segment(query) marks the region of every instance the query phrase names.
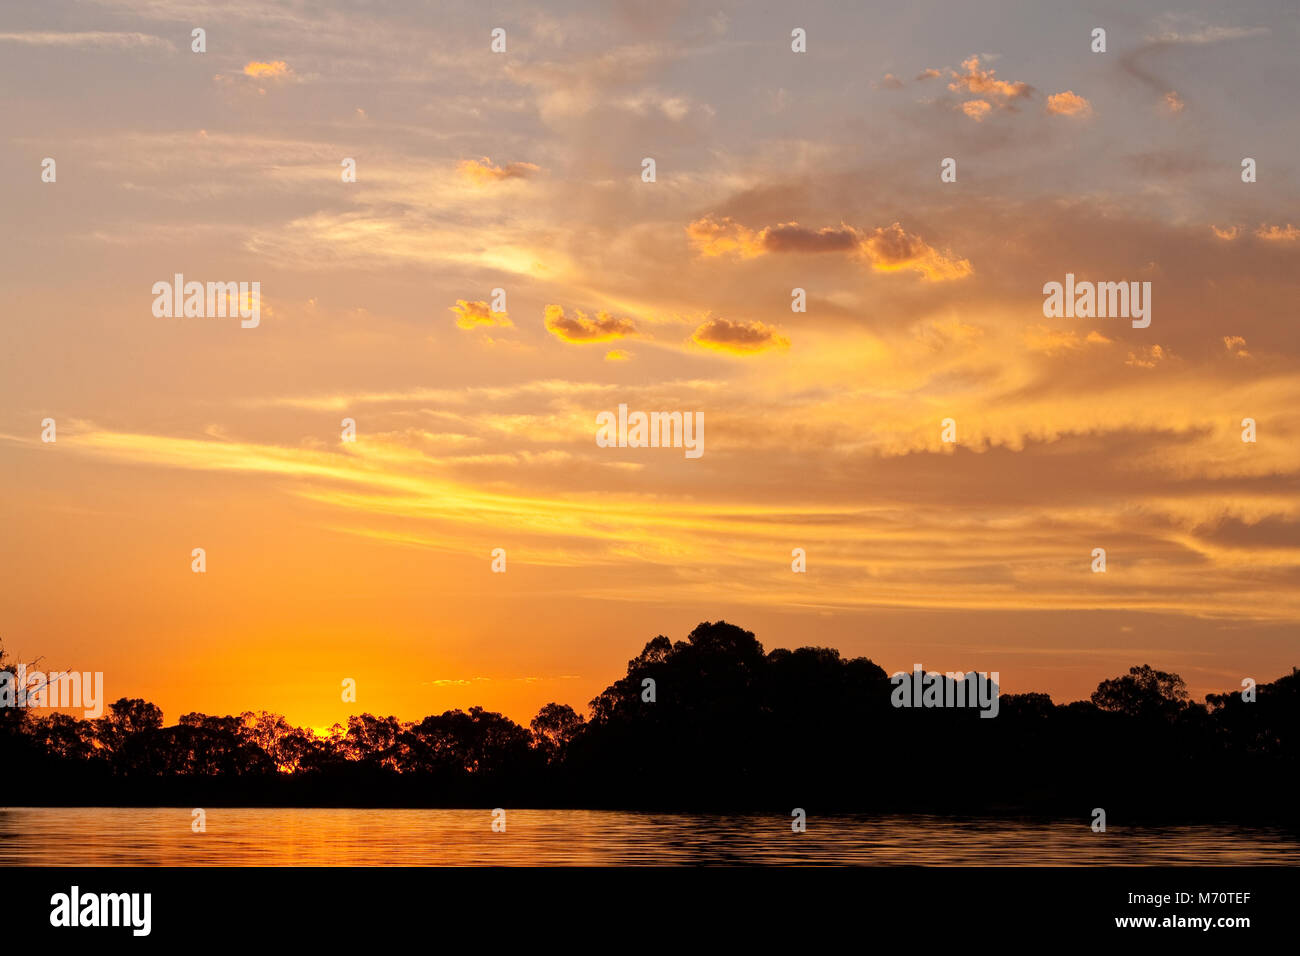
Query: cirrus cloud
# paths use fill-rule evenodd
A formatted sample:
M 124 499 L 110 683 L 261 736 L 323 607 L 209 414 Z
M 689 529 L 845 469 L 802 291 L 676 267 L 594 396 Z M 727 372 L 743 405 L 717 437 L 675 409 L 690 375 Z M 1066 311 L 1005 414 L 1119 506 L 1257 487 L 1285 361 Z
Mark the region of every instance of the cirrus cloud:
M 33 31 L 0 33 L 0 43 L 14 43 L 30 46 L 95 48 L 121 48 L 154 47 L 164 49 L 174 49 L 172 42 L 157 36 L 136 32 L 87 31 L 80 32 Z

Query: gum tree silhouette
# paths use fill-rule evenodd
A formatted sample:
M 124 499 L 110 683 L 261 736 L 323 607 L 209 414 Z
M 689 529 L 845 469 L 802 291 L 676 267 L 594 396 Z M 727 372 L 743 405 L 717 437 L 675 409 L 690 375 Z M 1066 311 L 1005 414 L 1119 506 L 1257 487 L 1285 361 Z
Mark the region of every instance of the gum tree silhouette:
M 561 760 L 575 737 L 582 731 L 585 721 L 571 706 L 554 703 L 545 704 L 530 723 L 535 745 L 542 753 L 548 764 L 554 764 Z
M 981 718 L 977 708 L 895 708 L 889 674 L 867 658 L 846 659 L 829 647 L 765 650 L 751 631 L 720 621 L 700 623 L 682 642 L 658 635 L 627 663 L 626 672 L 591 701 L 586 719 L 567 704 L 547 703 L 527 727 L 477 706 L 406 722 L 363 712 L 321 738 L 268 711 L 221 717 L 192 713 L 165 727 L 159 708 L 141 699 L 118 699 L 99 720 L 7 707 L 0 714 L 0 765 L 22 784 L 23 803 L 72 804 L 382 806 L 543 806 L 742 810 L 974 813 L 1040 813 L 1086 820 L 1093 806 L 1106 807 L 1109 821 L 1219 818 L 1245 822 L 1298 822 L 1294 794 L 1300 763 L 1300 670 L 1258 686 L 1254 702 L 1234 691 L 1191 702 L 1181 677 L 1143 665 L 1100 683 L 1090 700 L 1058 705 L 1043 693 L 1001 694 L 997 718 Z
M 1147 665 L 1131 667 L 1128 675 L 1102 682 L 1091 696 L 1091 702 L 1103 711 L 1139 718 L 1174 718 L 1188 706 L 1189 697 L 1182 679 L 1177 675 L 1156 670 Z

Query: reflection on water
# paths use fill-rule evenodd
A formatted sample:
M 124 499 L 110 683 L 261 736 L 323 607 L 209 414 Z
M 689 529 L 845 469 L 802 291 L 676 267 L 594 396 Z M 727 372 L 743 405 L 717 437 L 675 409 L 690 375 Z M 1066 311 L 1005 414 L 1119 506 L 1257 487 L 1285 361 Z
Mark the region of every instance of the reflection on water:
M 677 865 L 686 864 L 1059 865 L 1300 864 L 1300 838 L 1290 831 L 1209 825 L 1145 828 L 1110 827 L 1105 834 L 1092 833 L 1086 821 L 1075 824 L 949 819 L 919 816 L 810 816 L 806 833 L 792 833 L 788 816 L 712 815 L 553 810 L 508 810 L 506 833 L 492 833 L 490 810 L 209 808 L 206 812 L 206 833 L 191 832 L 191 808 L 0 808 L 0 864 L 47 865 Z

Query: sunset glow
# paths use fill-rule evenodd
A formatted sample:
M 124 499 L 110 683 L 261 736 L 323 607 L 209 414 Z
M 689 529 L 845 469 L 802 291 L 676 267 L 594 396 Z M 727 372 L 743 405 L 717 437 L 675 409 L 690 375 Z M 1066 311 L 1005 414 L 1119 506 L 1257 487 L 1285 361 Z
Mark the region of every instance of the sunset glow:
M 933 4 L 924 35 L 907 12 L 813 5 L 802 19 L 821 56 L 755 58 L 764 45 L 789 46 L 786 18 L 670 3 L 652 22 L 519 7 L 508 16 L 511 56 L 492 56 L 488 20 L 391 11 L 359 29 L 338 4 L 263 20 L 241 7 L 222 13 L 222 43 L 193 56 L 185 18 L 127 0 L 104 4 L 96 31 L 57 41 L 11 24 L 0 40 L 6 97 L 2 279 L 7 301 L 0 375 L 0 471 L 6 491 L 2 641 L 12 655 L 105 675 L 108 698 L 146 697 L 168 716 L 270 709 L 319 732 L 361 710 L 408 719 L 478 704 L 525 723 L 548 700 L 583 708 L 658 633 L 679 641 L 700 621 L 728 620 L 753 631 L 766 648 L 827 645 L 885 668 L 1000 671 L 1003 688 L 1074 700 L 1138 662 L 1181 674 L 1195 699 L 1289 671 L 1300 614 L 1299 234 L 1293 154 L 1298 122 L 1291 95 L 1262 79 L 1292 72 L 1294 17 L 1234 31 L 1194 18 L 1143 22 L 1122 67 L 1045 47 L 1035 9 L 990 36 L 966 4 Z M 1149 328 L 1122 318 L 1045 318 L 1043 287 L 1066 276 L 1151 284 Z M 597 416 L 620 408 L 704 413 L 704 452 L 596 445 Z M 151 286 L 178 273 L 199 282 L 258 281 L 258 326 L 233 318 L 155 317 Z M 1229 52 L 1252 70 L 1206 70 Z M 39 183 L 42 158 L 57 158 L 57 183 Z M 1259 182 L 1242 182 L 1242 157 L 1258 161 Z M 1093 548 L 1107 550 L 1107 573 L 1091 573 Z M 955 183 L 939 179 L 944 157 L 957 158 Z M 793 548 L 806 550 L 807 573 L 791 573 Z M 356 703 L 339 699 L 342 680 L 356 680 Z

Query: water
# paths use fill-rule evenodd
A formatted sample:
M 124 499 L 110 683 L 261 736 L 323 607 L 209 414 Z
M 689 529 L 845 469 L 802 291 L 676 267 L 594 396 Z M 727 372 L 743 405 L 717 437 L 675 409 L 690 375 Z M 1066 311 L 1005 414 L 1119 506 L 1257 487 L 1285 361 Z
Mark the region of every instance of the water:
M 1285 830 L 1212 825 L 1142 828 L 1110 827 L 1105 834 L 1094 834 L 1086 824 L 951 819 L 919 816 L 810 816 L 806 834 L 792 833 L 788 816 L 713 815 L 561 810 L 507 810 L 505 833 L 493 833 L 491 810 L 211 808 L 206 811 L 206 833 L 193 833 L 191 808 L 0 808 L 0 865 L 174 866 L 425 865 L 560 865 L 825 864 L 1006 866 L 1017 865 L 1300 865 L 1300 835 Z

